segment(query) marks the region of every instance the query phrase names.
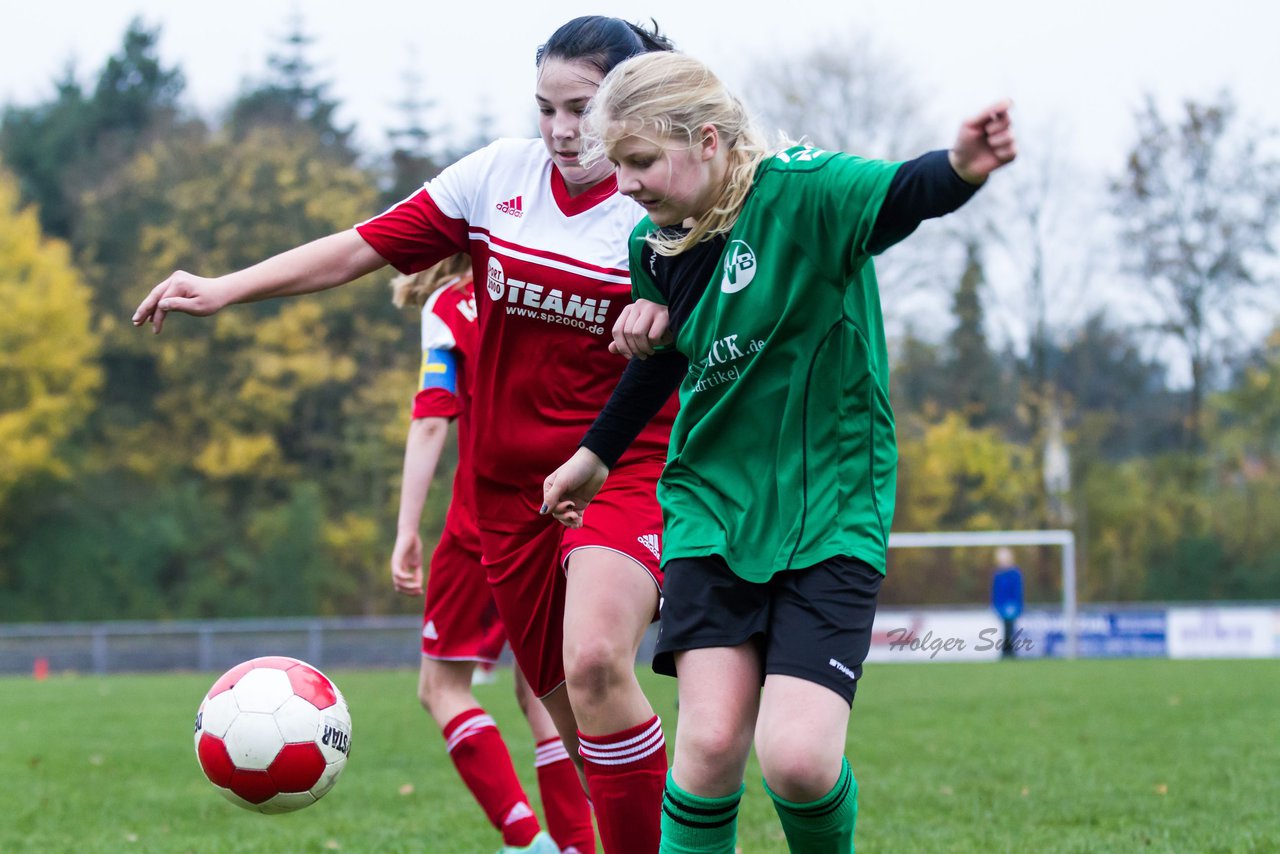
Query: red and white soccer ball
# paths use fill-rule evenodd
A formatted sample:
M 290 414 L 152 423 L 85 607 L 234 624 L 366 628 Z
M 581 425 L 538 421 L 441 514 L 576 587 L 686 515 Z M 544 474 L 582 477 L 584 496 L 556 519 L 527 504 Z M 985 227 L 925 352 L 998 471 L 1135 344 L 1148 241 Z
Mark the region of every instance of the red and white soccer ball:
M 194 734 L 197 759 L 206 776 L 230 802 L 260 813 L 283 813 L 309 806 L 330 790 L 344 766 L 350 749 L 351 717 L 342 694 L 330 680 L 316 668 L 295 659 L 275 656 L 252 659 L 230 669 L 214 683 L 198 709 Z

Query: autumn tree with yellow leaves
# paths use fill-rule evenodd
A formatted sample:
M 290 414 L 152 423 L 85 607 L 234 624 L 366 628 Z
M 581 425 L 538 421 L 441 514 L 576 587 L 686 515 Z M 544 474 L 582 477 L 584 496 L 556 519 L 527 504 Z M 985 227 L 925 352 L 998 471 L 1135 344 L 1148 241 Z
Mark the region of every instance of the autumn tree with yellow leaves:
M 94 408 L 101 375 L 97 363 L 98 339 L 91 329 L 89 291 L 71 262 L 66 244 L 43 237 L 34 207 L 20 208 L 16 182 L 11 174 L 0 170 L 0 509 L 22 485 L 43 477 L 66 478 L 72 472 L 67 444 Z

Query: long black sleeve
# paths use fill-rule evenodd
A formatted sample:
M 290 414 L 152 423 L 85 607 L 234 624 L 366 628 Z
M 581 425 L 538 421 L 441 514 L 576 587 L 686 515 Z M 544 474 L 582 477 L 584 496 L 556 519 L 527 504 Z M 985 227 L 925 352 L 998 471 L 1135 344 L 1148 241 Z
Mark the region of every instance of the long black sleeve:
M 971 198 L 980 188 L 963 180 L 951 166 L 947 150 L 939 150 L 930 152 L 902 164 L 892 179 L 868 242 L 868 250 L 873 254 L 879 253 L 907 236 L 916 229 L 923 220 L 938 217 L 955 211 Z
M 679 386 L 688 369 L 688 359 L 676 350 L 660 351 L 644 360 L 633 359 L 627 366 L 613 393 L 580 444 L 597 455 L 611 469 L 646 425 L 661 409 Z

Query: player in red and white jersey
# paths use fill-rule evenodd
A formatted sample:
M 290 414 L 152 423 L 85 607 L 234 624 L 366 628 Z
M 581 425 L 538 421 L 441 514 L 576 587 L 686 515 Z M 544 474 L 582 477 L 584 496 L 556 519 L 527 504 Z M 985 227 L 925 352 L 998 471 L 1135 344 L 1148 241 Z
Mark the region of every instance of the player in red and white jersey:
M 627 244 L 615 238 L 644 214 L 634 202 L 618 194 L 612 174 L 576 196 L 570 195 L 563 173 L 550 159 L 542 140 L 500 140 L 454 164 L 422 189 L 384 213 L 355 227 L 361 236 L 397 269 L 409 274 L 430 265 L 441 253 L 469 252 L 473 260 L 482 359 L 475 369 L 475 469 L 481 484 L 522 486 L 541 482 L 549 465 L 557 467 L 550 448 L 577 447 L 577 425 L 590 422 L 592 403 L 607 400 L 626 361 L 606 352 L 613 321 L 630 301 Z M 641 436 L 630 459 L 664 455 L 669 423 L 660 423 Z M 510 515 L 480 507 L 482 517 L 499 524 Z
M 485 567 L 517 661 L 553 718 L 567 748 L 581 756 L 605 851 L 609 854 L 651 854 L 658 848 L 658 820 L 667 764 L 662 727 L 635 676 L 634 657 L 659 600 L 661 516 L 653 489 L 664 460 L 673 403 L 615 466 L 580 529 L 566 530 L 540 512 L 542 477 L 572 453 L 626 365 L 606 351 L 611 329 L 629 298 L 626 242 L 642 210 L 618 195 L 609 163 L 579 164 L 579 120 L 605 73 L 631 55 L 670 48 L 666 40 L 618 19 L 590 15 L 564 24 L 538 52 L 537 96 L 541 142 L 500 141 L 454 165 L 408 200 L 368 222 L 214 280 L 177 272 L 153 289 L 134 313 L 135 326 L 150 321 L 159 332 L 169 311 L 206 316 L 231 303 L 302 294 L 343 284 L 392 262 L 403 274 L 424 269 L 461 250 L 471 254 L 476 281 L 481 343 L 474 388 L 474 445 L 477 509 Z
M 423 706 L 441 728 L 448 754 L 459 774 L 505 842 L 504 851 L 574 850 L 583 854 L 596 851 L 591 811 L 574 767 L 549 716 L 516 667 L 516 692 L 536 742 L 535 769 L 551 836 L 544 834 L 514 769 L 508 748 L 494 721 L 480 705 L 470 688 L 477 663 L 494 664 L 507 640 L 482 567 L 470 461 L 471 383 L 476 350 L 476 312 L 469 257 L 458 255 L 413 276 L 398 276 L 393 283 L 393 302 L 420 305 L 422 360 L 406 446 L 397 535 L 391 560 L 392 580 L 399 593 L 423 597 L 423 548 L 419 530 L 423 507 L 453 420 L 457 422 L 458 458 L 451 499 L 440 541 L 432 553 L 425 594 L 418 694 Z

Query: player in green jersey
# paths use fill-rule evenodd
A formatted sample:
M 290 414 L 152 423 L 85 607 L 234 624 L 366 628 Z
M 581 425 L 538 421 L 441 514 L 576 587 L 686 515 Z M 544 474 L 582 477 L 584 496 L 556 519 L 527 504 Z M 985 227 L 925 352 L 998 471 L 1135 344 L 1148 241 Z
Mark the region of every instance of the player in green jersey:
M 740 104 L 702 64 L 684 55 L 656 55 L 623 62 L 604 80 L 585 123 L 617 170 L 619 187 L 649 212 L 631 237 L 633 305 L 615 327 L 615 346 L 635 359 L 577 453 L 546 480 L 543 510 L 575 526 L 618 456 L 675 385 L 682 401 L 658 493 L 664 512 L 663 560 L 667 578 L 655 670 L 679 675 L 680 717 L 663 806 L 663 852 L 733 852 L 745 762 L 753 737 L 767 787 L 793 852 L 851 851 L 857 788 L 844 754 L 850 708 L 869 644 L 894 507 L 897 456 L 884 332 L 873 257 L 913 231 L 922 220 L 952 212 L 1017 152 L 1005 102 L 964 123 L 952 148 L 895 164 L 797 146 L 769 154 Z M 653 351 L 669 327 L 675 348 Z

